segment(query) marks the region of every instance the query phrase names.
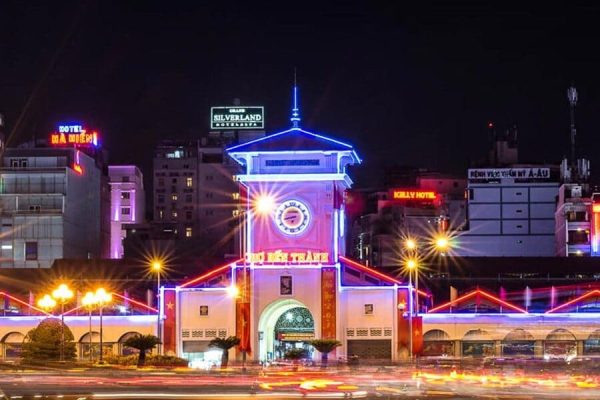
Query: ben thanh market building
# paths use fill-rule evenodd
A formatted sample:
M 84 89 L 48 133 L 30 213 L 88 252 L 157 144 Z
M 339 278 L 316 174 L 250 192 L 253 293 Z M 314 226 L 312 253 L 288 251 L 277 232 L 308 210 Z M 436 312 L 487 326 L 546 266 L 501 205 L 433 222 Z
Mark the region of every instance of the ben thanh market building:
M 542 311 L 532 312 L 484 290 L 468 291 L 445 304 L 431 305 L 427 310 L 415 307 L 415 288 L 407 282 L 363 265 L 345 257 L 345 192 L 352 184 L 346 167 L 359 164 L 361 160 L 351 145 L 301 128 L 296 107 L 290 129 L 230 148 L 228 154 L 243 167 L 243 173 L 237 176 L 242 204 L 244 258 L 217 267 L 175 287 L 162 287 L 159 311 L 134 300 L 115 295 L 120 302 L 105 310 L 102 338 L 104 353 L 127 353 L 123 344 L 127 337 L 137 333 L 159 333 L 163 342 L 161 352 L 187 358 L 195 364 L 210 363 L 220 357 L 207 347 L 212 338 L 237 335 L 242 343 L 234 349 L 236 359 L 263 361 L 281 358 L 291 348 L 303 347 L 310 351 L 307 341 L 316 338 L 337 339 L 343 344 L 335 351 L 335 357 L 357 355 L 361 358 L 395 361 L 408 357 L 411 342 L 414 355 L 452 357 L 514 356 L 548 358 L 600 353 L 600 290 L 595 287 Z M 60 317 L 60 311 L 47 312 L 16 296 L 0 291 L 4 306 L 0 315 L 0 348 L 2 358 L 17 357 L 26 333 L 49 315 Z M 91 316 L 93 330 L 90 334 L 88 313 L 79 306 L 64 312 L 65 322 L 73 331 L 81 359 L 89 356 L 89 347 L 100 341 L 98 314 Z M 420 304 L 431 303 L 426 292 L 419 292 Z

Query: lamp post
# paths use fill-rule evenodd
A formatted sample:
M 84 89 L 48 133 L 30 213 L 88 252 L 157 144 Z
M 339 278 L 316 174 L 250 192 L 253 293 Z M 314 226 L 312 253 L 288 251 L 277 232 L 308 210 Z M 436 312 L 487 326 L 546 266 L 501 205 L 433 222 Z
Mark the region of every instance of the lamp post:
M 419 244 L 414 238 L 407 238 L 404 242 L 404 250 L 407 256 L 405 266 L 408 271 L 409 280 L 410 296 L 409 310 L 410 316 L 409 326 L 410 334 L 410 356 L 412 360 L 413 354 L 412 344 L 413 340 L 412 318 L 420 313 L 419 286 L 419 271 L 422 257 Z M 427 252 L 430 256 L 432 251 L 443 256 L 451 248 L 450 239 L 444 233 L 440 233 L 432 238 L 431 245 Z M 412 275 L 414 272 L 414 292 L 412 286 Z
M 92 292 L 87 292 L 82 299 L 82 303 L 84 307 L 88 310 L 89 314 L 89 356 L 90 362 L 94 362 L 93 361 L 92 326 L 92 311 L 97 302 L 95 294 Z
M 99 342 L 100 346 L 99 353 L 99 363 L 103 365 L 103 307 L 112 301 L 112 295 L 106 292 L 106 290 L 102 288 L 98 288 L 95 293 L 96 304 L 98 305 L 99 309 L 99 316 L 100 324 L 99 335 L 100 335 Z
M 162 269 L 162 262 L 158 260 L 154 260 L 152 263 L 152 270 L 156 273 L 157 279 L 157 296 L 156 294 L 157 304 L 157 335 L 159 342 L 161 339 L 161 327 L 160 299 L 161 301 L 160 292 L 160 276 Z M 160 344 L 156 347 L 158 347 L 158 354 L 161 354 L 162 349 Z
M 406 261 L 406 267 L 408 271 L 409 283 L 409 306 L 408 304 L 409 312 L 409 355 L 411 362 L 413 358 L 413 317 L 414 299 L 412 291 L 412 277 L 413 271 L 417 269 L 418 265 L 417 261 L 413 258 L 411 258 Z
M 52 297 L 58 301 L 61 305 L 61 335 L 60 358 L 60 362 L 64 361 L 64 307 L 67 302 L 73 297 L 73 293 L 66 284 L 60 284 L 58 288 L 52 292 Z

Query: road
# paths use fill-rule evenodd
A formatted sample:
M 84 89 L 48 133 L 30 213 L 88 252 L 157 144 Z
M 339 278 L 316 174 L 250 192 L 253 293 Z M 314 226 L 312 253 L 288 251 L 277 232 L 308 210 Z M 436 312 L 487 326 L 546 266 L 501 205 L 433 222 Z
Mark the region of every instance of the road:
M 336 370 L 302 369 L 296 372 L 289 370 L 253 370 L 243 375 L 239 371 L 206 373 L 177 371 L 167 372 L 126 370 L 13 371 L 0 373 L 0 388 L 9 399 L 77 399 L 81 400 L 102 399 L 191 399 L 256 398 L 282 399 L 295 398 L 436 398 L 445 399 L 454 398 L 545 399 L 600 399 L 600 373 L 598 369 L 570 371 L 567 367 L 550 370 L 538 369 L 524 370 L 517 368 L 464 370 L 426 367 L 417 371 L 409 367 L 363 367 L 357 370 Z

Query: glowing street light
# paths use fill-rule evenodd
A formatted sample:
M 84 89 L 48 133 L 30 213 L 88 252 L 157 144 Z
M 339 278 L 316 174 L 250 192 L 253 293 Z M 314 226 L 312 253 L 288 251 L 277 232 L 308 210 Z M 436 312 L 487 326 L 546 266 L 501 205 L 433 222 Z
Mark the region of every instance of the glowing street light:
M 61 340 L 60 357 L 60 361 L 64 361 L 64 306 L 69 300 L 73 298 L 73 291 L 69 289 L 66 284 L 60 284 L 59 287 L 52 292 L 52 297 L 58 301 L 61 305 Z
M 97 302 L 96 297 L 94 293 L 90 291 L 85 294 L 82 300 L 82 305 L 88 310 L 89 314 L 89 352 L 90 362 L 94 361 L 93 360 L 92 333 L 92 309 L 96 306 Z
M 442 252 L 448 250 L 449 246 L 449 241 L 447 237 L 443 236 L 440 236 L 435 239 L 435 249 Z
M 236 286 L 228 286 L 226 290 L 229 297 L 235 298 L 239 296 L 240 295 L 240 291 L 238 287 Z
M 415 240 L 411 238 L 410 238 L 406 240 L 404 244 L 405 244 L 405 248 L 408 250 L 414 250 L 417 248 L 417 244 Z
M 255 209 L 258 214 L 262 215 L 266 215 L 270 214 L 273 210 L 275 206 L 275 201 L 273 197 L 266 194 L 264 194 L 257 197 L 255 201 Z
M 99 363 L 102 364 L 103 362 L 103 326 L 102 322 L 103 312 L 103 307 L 108 304 L 112 301 L 112 295 L 106 292 L 105 288 L 100 288 L 96 290 L 94 297 L 99 308 L 100 328 L 100 338 L 99 340 L 100 344 Z
M 57 303 L 50 295 L 46 294 L 42 298 L 38 300 L 37 304 L 39 308 L 43 309 L 45 311 L 51 311 L 55 307 Z

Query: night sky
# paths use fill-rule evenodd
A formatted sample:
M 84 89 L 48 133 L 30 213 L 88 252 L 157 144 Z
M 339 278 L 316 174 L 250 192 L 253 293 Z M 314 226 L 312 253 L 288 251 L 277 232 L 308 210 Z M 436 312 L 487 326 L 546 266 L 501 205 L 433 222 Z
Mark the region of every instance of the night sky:
M 0 110 L 6 115 L 10 146 L 36 136 L 45 137 L 60 121 L 79 121 L 102 132 L 111 163 L 136 163 L 149 178 L 153 147 L 161 138 L 198 138 L 208 132 L 210 106 L 229 105 L 238 97 L 244 105 L 265 105 L 267 131 L 273 132 L 289 126 L 290 95 L 294 68 L 298 71 L 303 127 L 354 143 L 365 164 L 357 176 L 361 186 L 377 183 L 381 175 L 376 173 L 384 163 L 406 164 L 462 174 L 470 161 L 482 158 L 487 147 L 487 121 L 494 121 L 499 130 L 517 123 L 522 161 L 558 161 L 569 152 L 569 114 L 566 89 L 573 82 L 580 92 L 577 110 L 579 149 L 592 160 L 592 171 L 600 167 L 600 155 L 594 151 L 598 142 L 598 112 L 600 108 L 600 8 L 589 6 L 559 6 L 514 4 L 457 6 L 427 3 L 417 6 L 394 2 L 333 3 L 287 2 L 279 8 L 251 1 L 176 2 L 114 1 L 26 2 L 0 2 Z

